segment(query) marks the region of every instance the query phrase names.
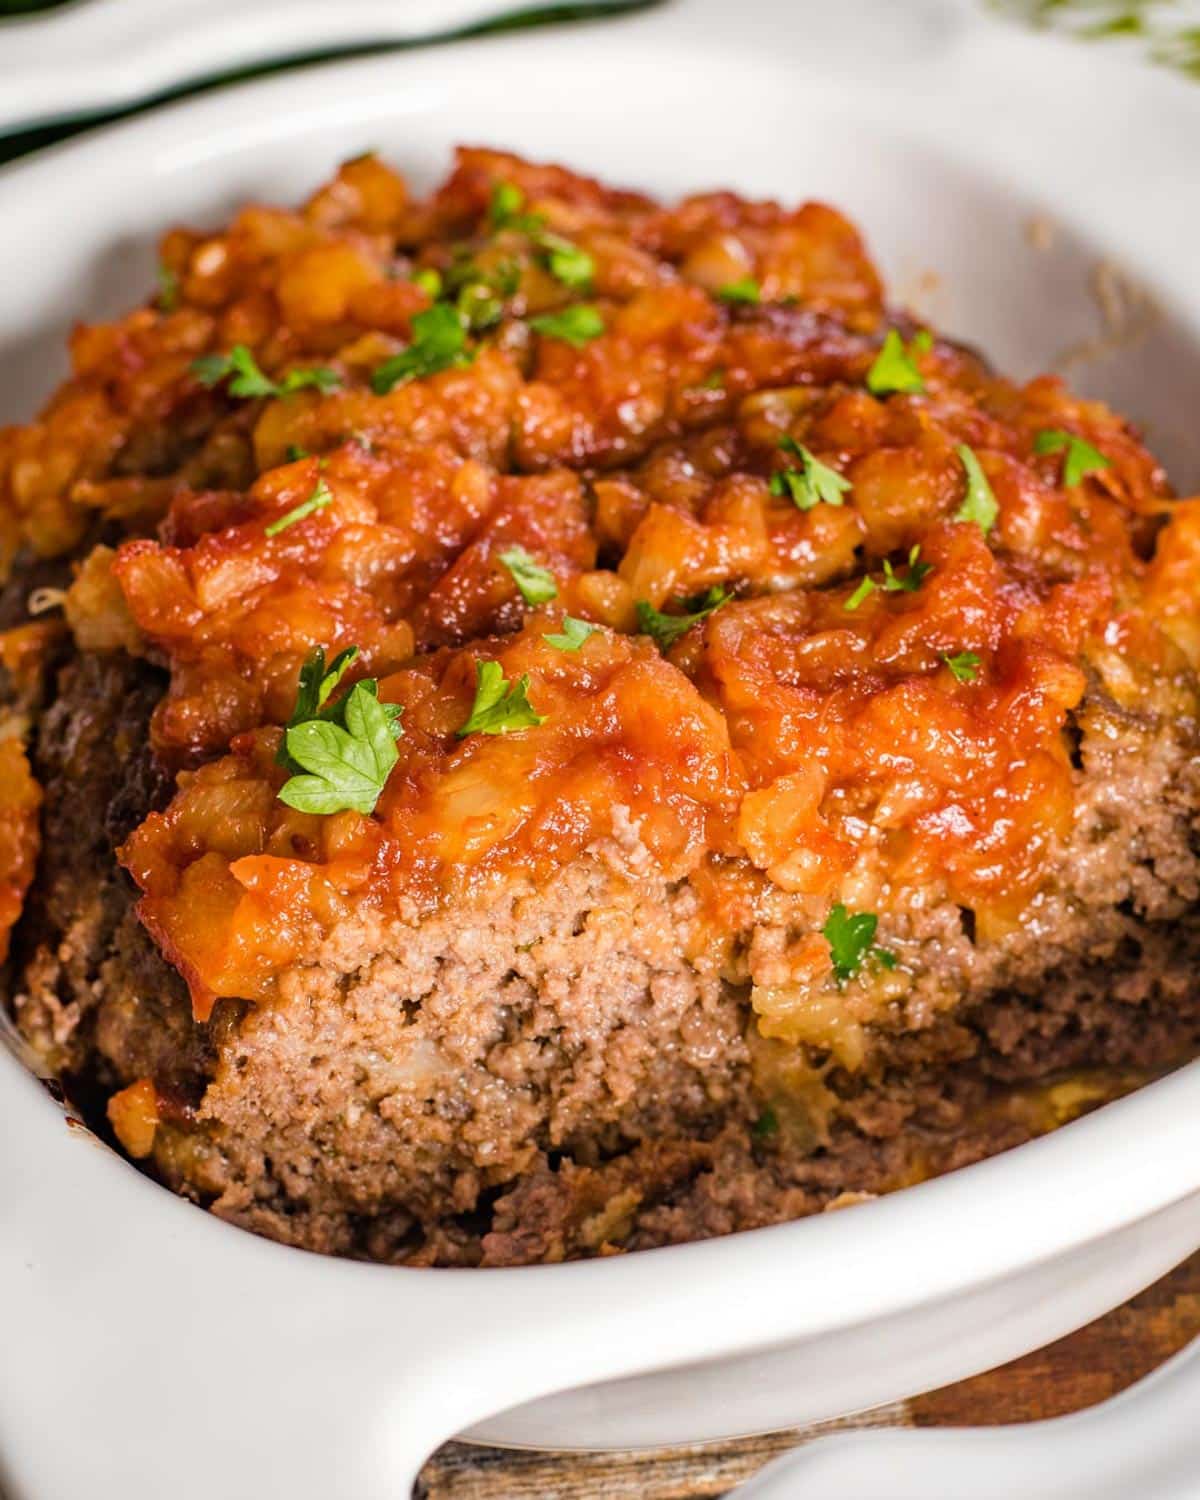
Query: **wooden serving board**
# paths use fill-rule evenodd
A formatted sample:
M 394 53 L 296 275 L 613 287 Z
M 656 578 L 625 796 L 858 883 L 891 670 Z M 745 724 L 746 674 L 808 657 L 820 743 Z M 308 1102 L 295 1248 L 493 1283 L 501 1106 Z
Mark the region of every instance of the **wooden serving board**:
M 426 1465 L 416 1491 L 417 1500 L 609 1500 L 715 1500 L 755 1473 L 765 1462 L 817 1434 L 838 1428 L 889 1425 L 928 1426 L 997 1424 L 1057 1416 L 1092 1405 L 1115 1394 L 1155 1368 L 1200 1333 L 1200 1258 L 1199 1254 L 1131 1302 L 1059 1342 L 990 1373 L 861 1417 L 767 1437 L 642 1454 L 551 1455 L 513 1452 L 455 1443 L 444 1446 Z

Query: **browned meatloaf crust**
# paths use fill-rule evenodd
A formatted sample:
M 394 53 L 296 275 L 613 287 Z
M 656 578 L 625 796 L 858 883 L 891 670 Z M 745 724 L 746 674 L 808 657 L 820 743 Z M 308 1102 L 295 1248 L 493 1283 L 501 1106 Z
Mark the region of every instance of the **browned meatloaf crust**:
M 249 205 L 225 231 L 170 231 L 157 301 L 72 338 L 73 374 L 36 421 L 0 434 L 0 907 L 0 952 L 13 1017 L 41 1067 L 65 1080 L 96 1125 L 168 1185 L 232 1221 L 299 1247 L 411 1264 L 506 1265 L 632 1250 L 778 1222 L 895 1189 L 1026 1140 L 1200 1052 L 1199 500 L 1179 500 L 1129 424 L 1047 376 L 1019 386 L 888 306 L 859 235 L 835 210 L 703 194 L 666 207 L 565 171 L 474 148 L 427 200 L 372 155 L 354 160 L 298 211 Z M 333 739 L 359 780 L 311 752 Z

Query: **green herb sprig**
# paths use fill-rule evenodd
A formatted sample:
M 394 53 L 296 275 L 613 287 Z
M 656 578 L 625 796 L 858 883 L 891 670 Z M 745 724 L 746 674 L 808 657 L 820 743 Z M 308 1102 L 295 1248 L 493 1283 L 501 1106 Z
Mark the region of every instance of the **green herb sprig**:
M 499 559 L 508 571 L 526 603 L 532 606 L 537 606 L 550 601 L 557 596 L 557 584 L 553 573 L 539 564 L 523 547 L 516 545 L 499 554 Z
M 753 305 L 761 302 L 761 289 L 757 280 L 750 276 L 745 276 L 719 287 L 716 294 L 719 300 L 727 303 Z
M 543 634 L 543 638 L 552 648 L 565 652 L 577 652 L 591 635 L 596 632 L 597 626 L 569 615 L 564 615 L 561 632 Z
M 969 446 L 960 443 L 955 451 L 965 471 L 967 482 L 966 494 L 954 518 L 957 522 L 975 522 L 986 536 L 995 524 L 999 511 L 998 503 L 976 455 Z
M 318 647 L 301 667 L 296 704 L 275 759 L 295 773 L 279 790 L 278 799 L 299 811 L 324 815 L 351 809 L 367 815 L 373 812 L 390 772 L 398 760 L 395 740 L 401 736 L 400 705 L 379 702 L 377 680 L 361 679 L 339 700 L 330 703 L 331 695 L 358 654 L 357 646 L 346 647 L 326 668 L 324 648 Z
M 651 637 L 663 652 L 667 651 L 693 626 L 706 618 L 732 598 L 731 591 L 717 584 L 701 594 L 676 601 L 684 612 L 676 615 L 663 613 L 644 600 L 638 600 L 636 604 L 637 617 L 641 631 Z
M 1101 471 L 1112 466 L 1110 460 L 1089 442 L 1075 434 L 1059 429 L 1048 429 L 1037 432 L 1034 441 L 1034 450 L 1039 454 L 1065 453 L 1062 471 L 1063 484 L 1069 488 L 1077 486 L 1088 474 Z
M 320 478 L 310 496 L 296 505 L 275 520 L 265 526 L 265 535 L 269 538 L 273 538 L 300 521 L 331 504 L 334 498 L 324 478 Z
M 529 678 L 527 673 L 514 682 L 505 678 L 500 664 L 492 660 L 476 662 L 476 693 L 469 717 L 457 731 L 459 739 L 473 733 L 496 735 L 538 726 L 545 722 L 545 717 L 535 711 L 528 698 Z
M 585 303 L 576 303 L 556 312 L 533 317 L 529 321 L 530 327 L 544 336 L 562 340 L 578 349 L 605 333 L 605 324 L 602 316 L 595 306 Z
M 789 496 L 798 509 L 806 511 L 821 503 L 837 507 L 844 505 L 843 497 L 852 489 L 852 484 L 834 469 L 818 461 L 808 448 L 785 435 L 779 442 L 780 449 L 799 458 L 801 462 L 800 468 L 790 467 L 772 473 L 769 485 L 770 491 L 775 496 Z
M 238 343 L 228 353 L 199 356 L 190 366 L 192 373 L 201 384 L 211 388 L 228 379 L 227 391 L 232 396 L 245 399 L 286 397 L 304 388 L 316 388 L 323 394 L 337 388 L 342 382 L 337 372 L 325 367 L 300 368 L 289 371 L 280 382 L 273 380 L 262 371 L 248 346 Z
M 901 576 L 895 572 L 890 561 L 885 559 L 883 563 L 884 581 L 882 585 L 885 592 L 916 592 L 921 586 L 925 578 L 933 569 L 932 564 L 926 563 L 920 560 L 920 545 L 916 544 L 910 550 L 907 561 L 907 573 Z
M 872 394 L 880 396 L 896 393 L 921 394 L 925 389 L 925 381 L 916 363 L 916 357 L 932 349 L 932 337 L 927 330 L 920 330 L 906 347 L 898 331 L 890 328 L 866 378 L 867 385 Z
M 886 968 L 895 968 L 896 959 L 892 951 L 873 945 L 879 919 L 875 913 L 867 912 L 850 913 L 843 903 L 837 903 L 832 908 L 821 932 L 830 946 L 834 975 L 839 987 L 843 986 L 857 974 L 866 960 L 872 958 Z
M 977 675 L 981 659 L 977 653 L 970 651 L 964 651 L 953 655 L 943 654 L 942 659 L 956 681 L 965 684 L 973 682 Z
M 409 347 L 377 366 L 371 378 L 372 389 L 377 394 L 386 395 L 398 384 L 417 377 L 434 374 L 449 368 L 468 364 L 472 357 L 467 348 L 465 322 L 459 311 L 448 303 L 436 303 L 413 317 L 411 325 L 412 335 Z

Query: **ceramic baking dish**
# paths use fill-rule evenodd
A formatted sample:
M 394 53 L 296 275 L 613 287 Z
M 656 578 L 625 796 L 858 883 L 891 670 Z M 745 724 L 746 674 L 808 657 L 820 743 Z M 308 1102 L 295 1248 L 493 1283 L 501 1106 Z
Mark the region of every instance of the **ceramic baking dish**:
M 572 1265 L 483 1272 L 404 1270 L 326 1260 L 253 1238 L 172 1197 L 73 1124 L 16 1055 L 0 1048 L 0 1490 L 11 1500 L 138 1500 L 170 1490 L 174 1499 L 396 1500 L 432 1447 L 453 1433 L 541 1446 L 647 1445 L 752 1432 L 845 1413 L 963 1377 L 1056 1337 L 1131 1295 L 1200 1245 L 1200 1065 L 1194 1065 L 1044 1139 L 941 1180 L 840 1213 L 706 1243 Z M 1200 133 L 1200 90 L 1097 51 L 1012 29 L 961 0 L 843 0 L 839 7 L 752 3 L 686 1 L 619 22 L 310 69 L 184 104 L 61 147 L 0 173 L 0 421 L 27 416 L 62 372 L 62 338 L 73 318 L 104 316 L 143 296 L 153 281 L 155 233 L 171 221 L 218 219 L 247 197 L 295 201 L 345 157 L 375 145 L 419 181 L 433 180 L 457 140 L 493 142 L 665 193 L 718 184 L 794 198 L 827 196 L 860 220 L 898 298 L 914 301 L 1018 375 L 1051 365 L 1065 349 L 1092 353 L 1073 378 L 1143 422 L 1181 490 L 1200 482 L 1200 299 L 1192 256 L 1200 214 L 1192 152 Z
M 7 18 L 0 13 L 0 132 L 126 106 L 168 90 L 237 69 L 341 51 L 442 37 L 496 20 L 518 8 L 497 0 L 341 0 L 334 6 L 320 0 L 168 0 L 61 0 L 50 8 Z M 528 17 L 553 8 L 548 0 L 534 0 L 518 7 Z M 591 6 L 619 8 L 632 0 L 591 0 Z

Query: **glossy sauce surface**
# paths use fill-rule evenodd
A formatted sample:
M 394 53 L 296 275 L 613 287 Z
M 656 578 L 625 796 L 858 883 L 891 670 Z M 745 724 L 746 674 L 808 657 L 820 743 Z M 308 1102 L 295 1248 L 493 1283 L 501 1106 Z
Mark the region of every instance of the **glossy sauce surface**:
M 834 902 L 884 909 L 894 888 L 927 886 L 970 910 L 982 940 L 1020 921 L 1072 823 L 1070 716 L 1089 686 L 1088 654 L 1099 649 L 1125 662 L 1131 700 L 1146 676 L 1181 672 L 1194 652 L 1200 522 L 1193 504 L 1173 507 L 1163 474 L 1122 419 L 1046 377 L 1019 387 L 994 376 L 977 356 L 886 312 L 879 281 L 852 226 L 823 204 L 791 210 L 716 193 L 669 207 L 492 152 L 465 150 L 449 182 L 424 203 L 374 157 L 352 162 L 300 212 L 248 207 L 225 233 L 172 232 L 162 246 L 174 297 L 74 339 L 75 375 L 36 425 L 0 435 L 8 532 L 45 553 L 75 546 L 96 513 L 141 534 L 84 562 L 66 608 L 77 637 L 115 640 L 168 664 L 172 681 L 153 723 L 154 749 L 180 773 L 177 796 L 132 835 L 122 857 L 143 892 L 141 917 L 191 984 L 198 1018 L 222 995 L 268 1000 L 278 979 L 350 919 L 414 917 L 444 901 L 483 901 L 515 876 L 541 883 L 612 831 L 616 807 L 666 879 L 694 878 L 714 949 L 727 948 L 770 888 L 808 900 L 814 930 L 795 952 L 789 979 L 833 987 L 821 921 Z M 279 801 L 278 745 L 307 655 L 359 647 L 343 686 L 367 675 L 404 711 L 397 763 L 373 812 L 300 813 Z M 374 391 L 372 372 L 409 345 L 431 300 L 429 272 L 491 289 L 501 309 L 492 324 L 467 335 L 469 361 Z M 199 382 L 192 361 L 245 343 L 268 376 L 321 366 L 337 386 L 249 400 Z M 506 734 L 463 736 L 481 661 L 496 661 L 545 722 Z M 664 650 L 639 630 L 638 605 L 669 613 L 714 587 L 730 597 Z M 799 445 L 848 484 L 837 503 L 796 504 L 783 478 Z M 889 327 L 906 341 L 921 389 L 871 392 L 869 376 Z M 518 545 L 554 577 L 555 598 L 529 606 L 500 555 Z M 598 311 L 604 331 L 578 345 L 534 326 L 577 303 Z M 1045 431 L 1083 438 L 1103 461 L 1071 486 Z M 994 525 L 959 518 L 968 487 L 967 447 L 997 505 Z M 590 259 L 586 285 L 556 277 L 549 233 Z M 576 652 L 549 645 L 567 613 L 596 627 Z M 63 453 L 53 491 L 35 457 L 57 442 Z M 496 189 L 517 188 L 521 210 L 497 222 Z M 329 503 L 269 534 L 324 486 Z

